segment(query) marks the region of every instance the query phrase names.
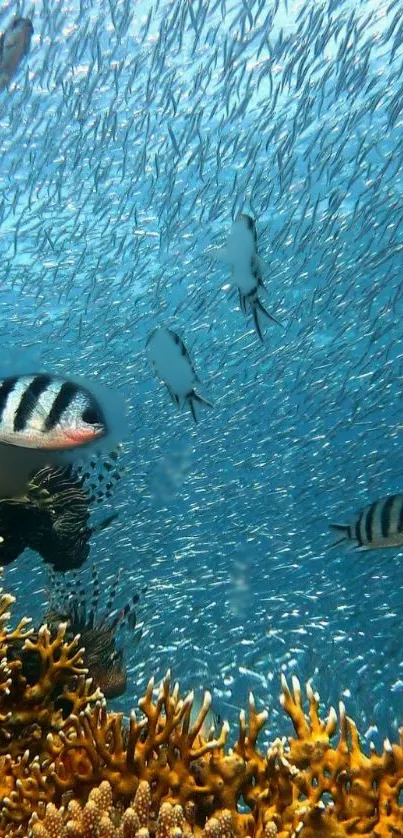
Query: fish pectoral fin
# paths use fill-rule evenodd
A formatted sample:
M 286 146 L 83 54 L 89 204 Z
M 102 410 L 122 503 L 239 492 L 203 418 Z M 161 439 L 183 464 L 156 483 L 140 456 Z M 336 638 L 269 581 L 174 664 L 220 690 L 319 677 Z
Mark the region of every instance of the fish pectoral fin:
M 194 391 L 192 391 L 191 397 L 198 403 L 213 408 L 214 405 L 208 400 L 203 397 L 202 397 Z
M 193 419 L 197 425 L 198 421 L 195 409 L 193 396 L 191 395 L 190 395 L 188 400 L 189 406 Z
M 262 303 L 259 299 L 257 299 L 256 304 L 257 307 L 259 311 L 272 321 L 283 328 L 285 328 L 284 324 L 280 322 L 277 318 L 270 314 Z
M 239 303 L 242 313 L 246 315 L 247 311 L 246 310 L 246 298 L 239 290 Z
M 213 404 L 206 399 L 202 397 L 193 390 L 188 394 L 187 399 L 191 413 L 195 423 L 198 423 L 195 407 L 195 403 L 207 406 L 212 408 Z
M 261 342 L 262 344 L 264 341 L 261 326 L 259 322 L 258 315 L 258 308 L 257 306 L 253 306 L 252 311 L 255 328 Z
M 176 407 L 180 408 L 180 402 L 179 398 L 176 393 L 175 394 L 167 384 L 167 388 L 172 401 Z

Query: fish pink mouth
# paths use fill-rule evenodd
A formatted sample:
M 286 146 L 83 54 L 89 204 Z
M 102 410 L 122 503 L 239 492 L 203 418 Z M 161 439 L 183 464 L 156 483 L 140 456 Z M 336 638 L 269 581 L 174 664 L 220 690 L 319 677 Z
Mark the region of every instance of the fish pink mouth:
M 44 449 L 53 450 L 62 450 L 85 445 L 105 435 L 105 430 L 103 426 L 99 425 L 92 428 L 84 428 L 70 429 L 67 431 L 62 432 L 47 440 L 44 440 L 40 447 Z

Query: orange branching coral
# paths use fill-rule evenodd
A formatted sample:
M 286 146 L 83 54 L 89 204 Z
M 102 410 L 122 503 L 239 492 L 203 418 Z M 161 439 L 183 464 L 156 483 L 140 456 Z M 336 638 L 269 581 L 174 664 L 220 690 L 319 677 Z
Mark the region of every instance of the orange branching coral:
M 144 715 L 140 722 L 133 711 L 127 731 L 122 724 L 122 714 L 107 713 L 105 701 L 77 717 L 68 718 L 61 733 L 56 737 L 50 738 L 49 747 L 55 762 L 55 783 L 62 790 L 69 786 L 71 773 L 75 775 L 80 786 L 108 779 L 115 791 L 127 799 L 136 791 L 140 779 L 144 779 L 153 784 L 155 798 L 159 800 L 168 794 L 179 803 L 184 803 L 195 796 L 211 795 L 214 785 L 220 786 L 224 797 L 228 794 L 224 787 L 224 781 L 217 768 L 217 782 L 212 781 L 206 786 L 198 784 L 193 774 L 193 765 L 209 752 L 225 774 L 229 774 L 221 765 L 220 756 L 224 767 L 228 758 L 223 752 L 229 726 L 224 725 L 219 738 L 207 741 L 202 739 L 200 732 L 209 710 L 211 699 L 208 694 L 195 722 L 191 725 L 192 694 L 184 700 L 180 699 L 178 684 L 170 692 L 170 678 L 168 673 L 161 686 L 157 699 L 153 701 L 154 680 L 150 681 L 144 698 L 138 703 Z M 210 773 L 214 776 L 214 766 Z
M 275 741 L 268 751 L 265 776 L 256 783 L 253 794 L 255 801 L 256 835 L 264 834 L 268 823 L 274 823 L 281 838 L 302 834 L 303 838 L 325 837 L 334 838 L 350 835 L 367 835 L 376 838 L 386 835 L 403 835 L 403 807 L 399 802 L 399 795 L 403 785 L 403 730 L 400 745 L 391 746 L 387 739 L 381 756 L 373 752 L 368 756 L 362 751 L 356 726 L 346 715 L 344 705 L 340 704 L 340 721 L 332 707 L 327 719 L 323 721 L 319 715 L 319 697 L 308 682 L 309 719 L 304 714 L 300 684 L 297 678 L 293 678 L 293 693 L 289 689 L 284 676 L 282 682 L 281 704 L 292 720 L 297 737 Z M 330 741 L 339 726 L 339 739 L 335 748 Z
M 45 624 L 34 637 L 21 635 L 20 627 L 7 637 L 6 661 L 11 673 L 8 683 L 7 694 L 1 698 L 1 709 L 6 712 L 4 725 L 0 724 L 0 753 L 10 753 L 14 756 L 20 755 L 28 748 L 36 753 L 41 752 L 47 732 L 60 728 L 63 722 L 63 715 L 55 700 L 59 697 L 60 689 L 64 686 L 63 698 L 69 702 L 68 706 L 74 712 L 80 712 L 89 702 L 100 697 L 99 691 L 92 689 L 91 679 L 86 679 L 87 671 L 82 664 L 83 649 L 79 648 L 77 636 L 67 643 L 65 639 L 66 625 L 60 624 L 56 633 L 53 637 Z M 35 656 L 37 663 L 37 673 L 32 683 L 23 667 L 24 650 Z M 18 650 L 22 649 L 22 655 L 16 653 L 16 641 Z
M 292 690 L 282 678 L 281 704 L 293 723 L 295 735 L 273 741 L 265 755 L 258 748 L 258 738 L 267 718 L 266 711 L 258 712 L 251 694 L 248 715 L 241 711 L 238 738 L 232 749 L 227 747 L 229 727 L 225 722 L 218 733 L 203 730 L 212 700 L 208 692 L 195 720 L 192 715 L 193 694 L 180 698 L 178 685 L 171 686 L 169 672 L 156 692 L 152 680 L 139 704 L 141 716 L 132 713 L 128 726 L 121 715 L 108 711 L 105 699 L 97 699 L 85 674 L 77 641 L 66 642 L 63 626 L 53 638 L 45 626 L 34 639 L 27 636 L 25 619 L 14 632 L 7 630 L 9 596 L 0 597 L 0 741 L 9 748 L 0 758 L 0 838 L 145 838 L 181 838 L 191 833 L 204 838 L 329 838 L 403 836 L 403 807 L 399 801 L 403 785 L 403 730 L 399 745 L 386 741 L 382 753 L 363 753 L 356 727 L 341 704 L 338 716 L 333 708 L 324 720 L 319 713 L 319 696 L 307 685 L 308 714 L 305 710 L 299 681 L 293 677 Z M 17 640 L 39 656 L 40 676 L 35 683 L 27 683 L 21 670 L 21 661 L 10 658 L 10 649 Z M 54 702 L 53 686 L 58 680 L 65 685 L 65 695 L 73 710 L 64 720 Z

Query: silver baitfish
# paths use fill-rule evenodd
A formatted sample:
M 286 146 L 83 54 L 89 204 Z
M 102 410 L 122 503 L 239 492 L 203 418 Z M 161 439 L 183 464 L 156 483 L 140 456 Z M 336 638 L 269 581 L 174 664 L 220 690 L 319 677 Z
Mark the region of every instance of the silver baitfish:
M 376 501 L 366 508 L 361 510 L 355 523 L 349 525 L 331 524 L 331 529 L 343 535 L 331 546 L 333 547 L 345 541 L 354 542 L 357 550 L 379 549 L 389 547 L 398 547 L 403 546 L 403 494 L 396 494 Z
M 116 401 L 116 394 L 97 384 L 46 373 L 39 373 L 2 378 L 0 383 L 0 497 L 17 496 L 23 492 L 32 473 L 45 465 L 58 465 L 67 464 L 82 456 L 81 450 L 88 447 L 91 452 L 108 453 L 125 433 L 125 410 L 120 400 Z
M 16 16 L 0 37 L 0 92 L 6 88 L 17 69 L 23 57 L 28 53 L 33 32 L 33 27 L 32 23 L 29 19 Z
M 200 381 L 195 371 L 187 349 L 179 336 L 167 327 L 158 327 L 150 335 L 146 344 L 148 359 L 156 375 L 166 386 L 175 405 L 182 408 L 186 402 L 192 414 L 194 421 L 197 422 L 195 407 L 196 403 L 212 407 L 211 403 L 196 393 L 195 388 Z
M 263 337 L 259 314 L 264 316 L 276 323 L 282 325 L 275 317 L 266 310 L 259 297 L 259 291 L 265 287 L 263 281 L 264 264 L 257 252 L 257 233 L 254 219 L 250 216 L 243 213 L 234 222 L 228 237 L 226 246 L 211 251 L 214 258 L 231 266 L 233 282 L 238 288 L 240 306 L 243 313 L 247 314 L 248 306 L 252 314 L 256 330 L 261 341 L 263 341 Z

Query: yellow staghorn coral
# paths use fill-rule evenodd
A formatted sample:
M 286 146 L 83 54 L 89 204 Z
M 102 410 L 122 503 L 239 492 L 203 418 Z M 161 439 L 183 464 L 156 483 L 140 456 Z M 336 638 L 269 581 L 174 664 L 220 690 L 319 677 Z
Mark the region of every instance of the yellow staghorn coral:
M 10 753 L 14 756 L 20 755 L 28 748 L 39 754 L 48 731 L 61 728 L 63 721 L 63 712 L 57 701 L 60 696 L 60 689 L 64 688 L 62 696 L 68 703 L 69 709 L 79 713 L 91 700 L 95 701 L 102 694 L 97 690 L 92 690 L 92 680 L 86 678 L 87 671 L 82 664 L 83 649 L 78 647 L 79 636 L 67 643 L 65 639 L 66 625 L 60 624 L 55 636 L 51 636 L 50 632 L 46 625 L 41 627 L 35 638 L 21 632 L 21 623 L 16 631 L 9 634 L 6 638 L 7 647 L 5 660 L 11 675 L 8 680 L 8 687 L 0 702 L 1 712 L 5 711 L 4 724 L 0 723 L 0 754 Z M 36 657 L 37 672 L 32 684 L 24 667 L 24 654 L 25 650 Z M 15 641 L 19 641 L 16 653 Z
M 258 738 L 267 720 L 267 711 L 258 711 L 251 693 L 247 715 L 241 711 L 238 738 L 232 749 L 227 747 L 229 728 L 225 722 L 217 735 L 204 729 L 212 700 L 207 692 L 195 720 L 192 715 L 193 693 L 181 699 L 178 685 L 171 685 L 169 672 L 155 692 L 153 679 L 139 703 L 141 716 L 133 712 L 127 726 L 121 714 L 108 711 L 106 701 L 93 691 L 82 665 L 82 654 L 77 639 L 67 642 L 62 626 L 54 638 L 44 626 L 35 638 L 30 637 L 24 619 L 13 632 L 7 628 L 12 597 L 0 596 L 0 731 L 3 754 L 0 758 L 0 838 L 179 838 L 191 834 L 205 838 L 329 838 L 403 836 L 403 805 L 399 802 L 403 784 L 403 730 L 398 745 L 385 741 L 382 753 L 363 753 L 355 724 L 346 714 L 343 703 L 323 720 L 319 711 L 319 696 L 307 683 L 307 713 L 299 681 L 293 677 L 291 689 L 283 677 L 280 702 L 294 725 L 294 736 L 274 740 L 264 755 L 258 747 Z M 9 654 L 17 640 L 40 659 L 40 675 L 34 683 L 27 683 L 20 660 Z M 63 720 L 54 691 L 54 683 L 63 684 L 65 699 L 72 711 Z

